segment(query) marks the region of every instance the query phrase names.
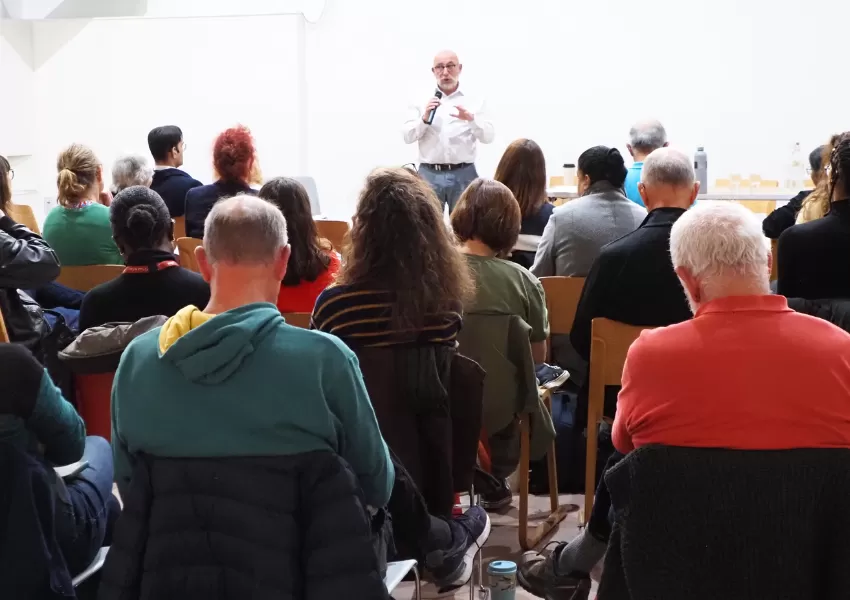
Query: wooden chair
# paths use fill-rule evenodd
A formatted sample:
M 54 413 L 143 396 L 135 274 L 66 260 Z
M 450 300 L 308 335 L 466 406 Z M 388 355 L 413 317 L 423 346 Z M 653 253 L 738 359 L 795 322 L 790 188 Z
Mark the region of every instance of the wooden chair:
M 566 185 L 564 175 L 558 176 L 550 176 L 549 181 L 549 187 L 557 187 Z
M 588 403 L 587 445 L 586 458 L 585 497 L 584 515 L 582 521 L 585 525 L 590 517 L 594 497 L 597 456 L 598 427 L 603 418 L 605 386 L 621 385 L 623 368 L 628 350 L 643 330 L 649 328 L 629 325 L 603 318 L 597 318 L 592 320 L 592 330 Z
M 776 207 L 776 201 L 770 200 L 739 200 L 737 203 L 757 214 L 761 214 L 766 215 L 771 213 Z
M 550 334 L 570 334 L 585 280 L 583 277 L 573 277 L 552 276 L 540 278 L 545 293 L 550 330 Z
M 10 339 L 8 333 L 2 313 L 0 313 L 0 343 L 10 343 Z
M 41 231 L 32 209 L 29 205 L 19 204 L 10 204 L 8 208 L 9 216 L 16 222 L 25 226 L 36 234 L 41 235 Z
M 759 180 L 759 188 L 779 188 L 780 181 L 776 180 Z
M 173 234 L 175 240 L 186 237 L 186 225 L 184 216 L 180 216 L 172 219 L 173 223 Z
M 772 282 L 778 280 L 778 240 L 774 238 L 771 242 L 772 263 L 771 267 L 770 280 Z
M 815 184 L 811 178 L 805 180 L 803 185 L 805 189 L 811 189 L 815 188 Z
M 180 258 L 181 266 L 189 270 L 199 273 L 200 272 L 198 263 L 195 254 L 195 249 L 203 243 L 203 240 L 195 238 L 184 237 L 177 239 L 177 246 Z
M 716 179 L 714 185 L 715 188 L 725 189 L 729 189 L 731 186 L 731 180 L 727 178 L 721 179 Z
M 307 329 L 310 329 L 311 319 L 312 313 L 282 313 L 286 323 L 295 327 Z
M 315 221 L 318 233 L 320 237 L 328 239 L 331 243 L 334 249 L 338 252 L 342 250 L 346 236 L 350 229 L 348 222 L 344 221 L 327 220 L 319 219 Z
M 92 265 L 88 266 L 70 266 L 62 267 L 56 282 L 78 291 L 87 292 L 93 288 L 101 284 L 112 280 L 122 274 L 125 268 L 125 265 Z

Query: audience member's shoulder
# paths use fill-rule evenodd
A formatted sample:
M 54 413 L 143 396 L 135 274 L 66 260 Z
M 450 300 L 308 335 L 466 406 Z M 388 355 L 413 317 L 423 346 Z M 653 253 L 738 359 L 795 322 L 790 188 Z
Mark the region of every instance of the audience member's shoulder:
M 794 311 L 786 314 L 786 318 L 805 332 L 805 345 L 813 349 L 819 345 L 837 345 L 850 349 L 850 333 L 827 319 L 831 316 L 840 320 L 846 320 L 846 305 L 841 307 L 829 305 L 827 300 L 827 304 L 821 305 L 820 311 L 821 317 Z M 789 307 L 804 308 L 798 304 L 789 302 Z M 838 314 L 830 315 L 830 311 Z M 813 302 L 810 307 L 815 306 Z
M 539 284 L 539 279 L 526 268 L 508 260 L 502 259 L 495 259 L 494 263 L 510 277 L 522 279 L 535 284 Z

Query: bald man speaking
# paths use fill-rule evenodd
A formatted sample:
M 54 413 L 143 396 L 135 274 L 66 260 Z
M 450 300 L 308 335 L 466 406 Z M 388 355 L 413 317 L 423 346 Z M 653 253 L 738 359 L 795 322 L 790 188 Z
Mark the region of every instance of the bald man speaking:
M 448 205 L 450 213 L 464 189 L 477 177 L 475 163 L 478 142 L 489 144 L 494 140 L 494 127 L 483 111 L 484 104 L 482 100 L 473 98 L 460 89 L 459 80 L 463 67 L 456 53 L 447 50 L 439 53 L 435 56 L 431 70 L 437 82 L 437 89 L 433 97 L 420 107 L 415 107 L 415 113 L 404 124 L 404 139 L 406 143 L 419 142 L 419 173 L 434 189 L 443 204 Z

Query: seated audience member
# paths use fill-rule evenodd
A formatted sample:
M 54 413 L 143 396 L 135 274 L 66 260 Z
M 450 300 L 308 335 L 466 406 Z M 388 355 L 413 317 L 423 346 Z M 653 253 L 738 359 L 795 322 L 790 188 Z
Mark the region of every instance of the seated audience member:
M 811 152 L 809 156 L 810 171 L 811 178 L 815 186 L 815 192 L 808 190 L 801 191 L 785 205 L 775 209 L 765 218 L 762 224 L 764 233 L 768 238 L 777 239 L 787 229 L 797 223 L 807 222 L 823 216 L 828 206 L 828 196 L 827 179 L 824 170 L 824 162 L 829 160 L 832 148 L 831 144 L 820 146 Z M 826 200 L 815 202 L 807 202 L 808 197 L 819 190 L 814 200 Z M 807 207 L 806 212 L 801 211 L 805 203 Z M 823 188 L 819 185 L 824 182 Z
M 494 179 L 506 185 L 511 191 L 519 204 L 522 216 L 522 220 L 519 237 L 508 259 L 528 269 L 533 265 L 540 239 L 554 209 L 553 205 L 548 201 L 545 157 L 540 147 L 533 140 L 521 139 L 511 143 L 505 151 L 497 167 Z
M 187 305 L 206 306 L 210 297 L 209 286 L 200 275 L 180 267 L 173 253 L 173 225 L 167 207 L 157 193 L 146 187 L 136 186 L 124 190 L 116 196 L 110 208 L 113 235 L 127 267 L 122 275 L 91 290 L 84 297 L 80 311 L 80 330 L 113 322 L 134 322 L 145 317 L 160 315 L 171 317 Z
M 695 183 L 692 159 L 677 150 L 663 147 L 648 155 L 642 167 L 642 180 L 638 187 L 649 214 L 638 229 L 605 246 L 588 274 L 577 309 L 570 337 L 571 345 L 586 362 L 590 360 L 592 319 L 602 317 L 632 325 L 645 326 L 663 326 L 687 320 L 692 316 L 680 283 L 669 261 L 669 239 L 672 226 L 693 203 L 698 193 L 699 184 Z M 614 416 L 613 404 L 605 414 Z M 610 400 L 616 401 L 616 392 Z
M 135 186 L 141 186 L 150 187 L 153 175 L 153 170 L 149 165 L 145 157 L 137 155 L 127 155 L 117 159 L 113 165 L 112 172 L 112 181 L 113 179 L 112 192 L 113 196 L 117 194 L 124 189 Z
M 465 314 L 518 315 L 530 328 L 531 354 L 536 365 L 544 363 L 546 356 L 546 342 L 549 332 L 546 303 L 542 285 L 536 277 L 519 265 L 502 259 L 513 248 L 519 234 L 521 219 L 519 206 L 508 187 L 496 181 L 479 178 L 472 182 L 462 194 L 451 216 L 451 223 L 474 277 L 476 293 L 473 299 L 465 307 Z M 513 460 L 507 460 L 510 454 L 499 451 L 517 438 L 518 432 L 515 420 L 505 431 L 487 432 L 491 449 L 492 466 L 491 473 L 499 482 L 499 489 L 483 495 L 482 506 L 489 510 L 496 510 L 510 504 L 513 497 L 505 479 L 517 468 Z M 509 406 L 517 394 L 515 390 L 505 390 Z M 492 406 L 498 399 L 488 397 L 487 402 Z M 506 458 L 505 462 L 497 458 L 503 454 Z
M 0 443 L 9 444 L 40 461 L 47 469 L 48 476 L 53 482 L 54 498 L 36 509 L 42 511 L 52 507 L 52 514 L 40 515 L 53 524 L 56 540 L 71 576 L 81 573 L 90 563 L 102 545 L 108 545 L 111 528 L 120 511 L 119 501 L 112 494 L 113 477 L 112 458 L 109 442 L 100 437 L 86 437 L 84 423 L 71 404 L 66 401 L 47 373 L 27 349 L 17 344 L 0 344 L 0 376 L 4 390 L 0 404 Z M 68 465 L 77 461 L 85 461 L 86 467 L 62 485 L 52 467 Z M 16 532 L 32 536 L 32 523 L 16 522 L 12 531 L 6 530 L 12 546 L 32 545 L 36 540 L 15 540 Z M 20 489 L 9 481 L 0 494 L 3 505 L 8 505 L 13 491 Z M 9 547 L 5 557 L 9 558 L 14 554 Z
M 454 354 L 464 303 L 472 291 L 469 270 L 445 226 L 440 204 L 431 187 L 414 172 L 400 169 L 376 169 L 369 176 L 359 198 L 348 245 L 344 251 L 345 263 L 335 284 L 324 291 L 317 300 L 312 321 L 316 329 L 336 335 L 357 352 L 379 347 L 391 347 L 399 361 L 407 364 L 413 380 L 408 382 L 410 390 L 403 401 L 417 405 L 418 414 L 428 414 L 431 424 L 437 418 L 426 408 L 437 404 L 438 413 L 445 413 L 445 394 L 451 392 L 450 373 L 436 365 L 452 364 L 448 358 Z M 489 517 L 479 506 L 451 519 L 433 515 L 422 516 L 420 493 L 410 475 L 400 476 L 398 470 L 390 506 L 397 545 L 401 539 L 422 537 L 418 557 L 439 586 L 461 585 L 471 577 L 472 557 L 489 533 Z M 416 449 L 395 447 L 395 454 L 415 453 Z M 429 375 L 440 372 L 437 384 L 442 390 L 434 391 L 434 379 Z
M 257 195 L 256 191 L 251 188 L 251 183 L 261 183 L 254 139 L 249 129 L 243 126 L 238 126 L 225 131 L 216 138 L 213 150 L 213 163 L 217 179 L 214 183 L 191 189 L 186 193 L 185 204 L 186 231 L 187 237 L 200 238 L 204 235 L 204 221 L 215 203 L 220 199 L 240 194 Z
M 850 298 L 850 131 L 840 136 L 830 156 L 829 184 L 831 201 L 829 211 L 824 218 L 787 229 L 779 238 L 778 249 L 778 276 L 777 287 L 778 293 L 787 297 L 810 299 Z
M 260 197 L 276 205 L 285 216 L 291 252 L 287 269 L 277 302 L 278 309 L 283 313 L 308 313 L 312 312 L 319 294 L 333 282 L 340 267 L 340 259 L 328 241 L 319 237 L 312 215 L 309 199 L 306 189 L 296 180 L 284 177 L 278 177 L 266 183 L 259 192 Z
M 85 146 L 74 144 L 60 154 L 57 162 L 58 206 L 51 210 L 44 222 L 44 238 L 54 250 L 63 266 L 76 266 L 114 264 L 122 264 L 121 256 L 113 239 L 109 218 L 108 204 L 101 203 L 100 198 L 104 187 L 102 167 L 94 153 Z
M 171 218 L 184 216 L 186 195 L 189 190 L 204 185 L 179 168 L 184 164 L 185 143 L 182 130 L 176 126 L 163 126 L 152 129 L 148 135 L 148 146 L 155 162 L 153 180 L 150 187 L 161 196 L 169 210 Z
M 31 312 L 24 306 L 28 298 L 22 297 L 19 290 L 39 288 L 50 283 L 59 275 L 60 269 L 58 260 L 53 250 L 42 238 L 8 216 L 12 197 L 12 173 L 10 164 L 5 157 L 0 156 L 0 309 L 10 341 L 24 345 L 33 352 L 39 352 L 43 328 L 43 318 L 38 311 Z
M 769 292 L 770 251 L 757 217 L 747 209 L 731 202 L 714 205 L 698 205 L 683 214 L 672 227 L 670 246 L 673 266 L 684 288 L 695 318 L 680 323 L 644 332 L 628 351 L 613 429 L 614 442 L 620 458 L 632 450 L 647 444 L 752 450 L 772 450 L 819 447 L 850 448 L 850 411 L 847 392 L 850 387 L 850 367 L 845 358 L 850 350 L 850 335 L 829 323 L 791 310 L 785 298 Z M 525 571 L 533 572 L 533 593 L 543 590 L 550 599 L 568 598 L 587 581 L 587 573 L 604 554 L 611 528 L 597 498 L 588 528 L 570 544 L 559 544 L 548 557 L 534 554 L 528 558 L 519 578 L 531 583 Z M 611 503 L 605 490 L 606 508 Z
M 223 457 L 228 456 L 286 456 L 321 450 L 336 452 L 349 463 L 356 474 L 368 505 L 383 507 L 398 490 L 400 504 L 409 510 L 416 499 L 400 489 L 354 354 L 336 337 L 287 325 L 274 305 L 289 259 L 285 220 L 279 210 L 268 202 L 242 195 L 218 203 L 207 217 L 204 244 L 197 252 L 202 274 L 210 283 L 213 296 L 204 311 L 189 305 L 160 328 L 136 339 L 126 350 L 117 373 L 113 393 L 113 442 L 118 487 L 125 494 L 131 477 L 135 453 L 144 452 L 157 456 Z M 452 528 L 444 521 L 442 537 L 424 527 L 429 540 L 441 540 L 452 550 L 454 536 L 461 535 L 465 543 L 458 552 L 460 564 L 489 522 L 485 517 L 480 529 L 467 530 L 477 524 L 468 519 Z M 233 398 L 251 396 L 251 402 L 234 411 Z M 242 491 L 249 497 L 262 498 L 261 490 L 249 486 Z M 453 553 L 431 546 L 424 552 L 455 557 Z M 169 428 L 162 430 L 163 415 L 168 415 Z
M 641 180 L 641 173 L 646 157 L 657 149 L 668 146 L 666 131 L 661 123 L 655 119 L 636 123 L 629 132 L 630 141 L 627 148 L 634 161 L 628 172 L 624 184 L 625 195 L 633 202 L 644 207 L 642 196 L 637 188 Z
M 628 200 L 622 191 L 627 172 L 622 156 L 616 148 L 597 146 L 586 151 L 580 155 L 577 166 L 579 198 L 555 208 L 543 234 L 531 272 L 538 277 L 558 275 L 585 277 L 603 246 L 635 230 L 646 216 L 646 209 Z
M 438 209 L 436 196 L 419 176 L 404 169 L 377 169 L 369 176 L 359 199 L 350 234 L 350 245 L 344 252 L 345 263 L 335 284 L 320 294 L 313 313 L 313 325 L 320 331 L 332 333 L 353 348 L 361 347 L 416 344 L 422 345 L 435 344 L 454 347 L 462 322 L 463 303 L 470 296 L 471 286 L 468 269 L 462 257 L 453 246 Z

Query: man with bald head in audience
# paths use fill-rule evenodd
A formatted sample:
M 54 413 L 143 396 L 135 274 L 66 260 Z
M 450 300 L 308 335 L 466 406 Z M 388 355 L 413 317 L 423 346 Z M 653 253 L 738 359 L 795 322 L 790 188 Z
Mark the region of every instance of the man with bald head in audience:
M 638 189 L 638 185 L 641 180 L 641 172 L 647 156 L 656 150 L 668 146 L 666 130 L 658 120 L 651 119 L 639 122 L 632 127 L 629 134 L 630 140 L 627 147 L 634 161 L 633 165 L 629 169 L 624 186 L 625 193 L 628 198 L 639 205 L 644 206 L 643 199 Z
M 431 185 L 441 202 L 452 211 L 460 195 L 478 175 L 474 163 L 477 158 L 477 143 L 490 144 L 495 136 L 493 124 L 486 115 L 483 99 L 476 98 L 460 87 L 459 81 L 463 66 L 456 53 L 450 50 L 442 50 L 434 58 L 431 70 L 437 85 L 434 95 L 423 105 L 414 105 L 410 115 L 403 127 L 404 142 L 408 144 L 418 141 L 419 155 L 419 174 Z

